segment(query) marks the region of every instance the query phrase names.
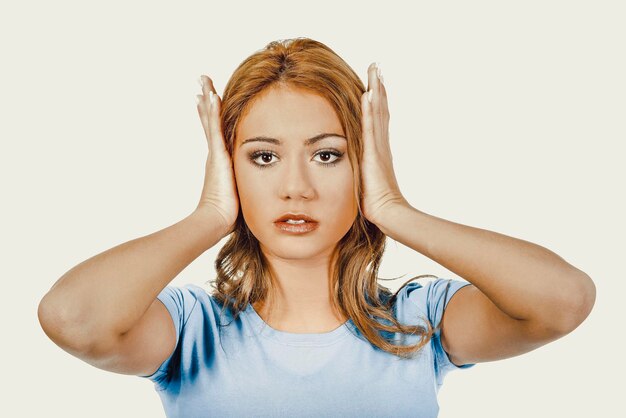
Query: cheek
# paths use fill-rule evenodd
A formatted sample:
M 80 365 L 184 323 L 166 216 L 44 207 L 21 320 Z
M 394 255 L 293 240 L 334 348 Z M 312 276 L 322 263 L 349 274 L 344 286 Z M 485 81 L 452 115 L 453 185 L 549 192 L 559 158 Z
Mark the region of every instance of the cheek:
M 329 192 L 325 197 L 326 205 L 335 220 L 340 223 L 351 222 L 355 217 L 358 209 L 354 195 L 354 185 L 351 177 L 339 179 L 329 184 L 327 189 Z
M 248 224 L 254 223 L 255 219 L 263 216 L 262 208 L 264 207 L 262 202 L 267 203 L 268 199 L 267 189 L 267 185 L 264 185 L 259 175 L 253 170 L 245 166 L 245 162 L 239 161 L 235 168 L 234 172 L 237 189 L 239 195 L 240 209 L 245 219 Z
M 256 185 L 251 182 L 246 182 L 245 186 L 241 189 L 239 189 L 239 198 L 241 210 L 247 220 L 253 221 L 257 219 L 261 220 L 267 216 L 266 209 L 268 206 L 269 197 L 267 191 L 263 189 L 263 184 L 258 184 Z
M 259 176 L 240 156 L 235 162 L 234 173 L 235 179 L 240 197 L 242 201 L 254 199 L 255 197 L 255 191 L 259 189 Z

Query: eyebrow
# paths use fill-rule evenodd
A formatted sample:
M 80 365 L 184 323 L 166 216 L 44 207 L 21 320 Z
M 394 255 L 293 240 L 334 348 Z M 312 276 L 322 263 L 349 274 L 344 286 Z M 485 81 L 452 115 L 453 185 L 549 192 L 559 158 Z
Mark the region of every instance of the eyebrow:
M 334 133 L 322 133 L 315 136 L 305 140 L 304 143 L 306 146 L 310 146 L 314 144 L 319 141 L 328 137 L 337 137 L 342 138 L 347 141 L 346 137 L 342 135 Z M 280 145 L 283 143 L 279 140 L 274 138 L 263 136 L 257 136 L 252 138 L 244 140 L 241 144 L 242 146 L 247 143 L 257 141 L 262 142 L 266 142 L 278 145 Z

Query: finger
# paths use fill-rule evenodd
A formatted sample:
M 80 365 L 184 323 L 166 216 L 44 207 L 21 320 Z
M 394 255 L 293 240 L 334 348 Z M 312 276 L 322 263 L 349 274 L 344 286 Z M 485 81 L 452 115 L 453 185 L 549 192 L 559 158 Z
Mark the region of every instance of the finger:
M 389 112 L 388 111 L 385 86 L 384 85 L 384 80 L 380 66 L 380 63 L 376 63 L 376 81 L 378 96 L 377 100 L 379 116 L 380 124 L 380 131 L 383 135 L 387 135 L 387 129 L 388 125 L 387 121 Z M 384 137 L 379 137 L 382 139 Z
M 390 115 L 388 107 L 388 103 L 386 90 L 384 80 L 381 74 L 381 78 L 379 83 L 380 87 L 380 101 L 382 117 L 381 116 L 382 122 L 382 131 L 388 138 L 389 129 L 389 123 Z
M 389 116 L 388 103 L 386 89 L 383 76 L 382 77 L 382 73 L 379 80 L 380 91 L 379 89 L 380 94 L 380 98 L 382 117 L 383 115 L 383 121 L 388 122 Z
M 371 115 L 373 126 L 374 140 L 378 140 L 382 133 L 382 120 L 380 110 L 380 101 L 379 80 L 377 74 L 377 70 L 376 63 L 372 63 L 368 68 L 368 89 L 372 90 L 371 107 Z
M 202 86 L 202 95 L 197 95 L 198 101 L 198 111 L 200 116 L 207 140 L 211 142 L 211 116 L 210 118 L 212 105 L 211 104 L 211 98 L 210 96 L 214 93 L 212 89 L 212 84 L 207 76 L 202 75 L 199 80 Z
M 202 87 L 203 94 L 208 97 L 210 91 L 216 92 L 211 78 L 205 75 L 201 75 L 199 81 Z
M 372 114 L 372 104 L 367 98 L 369 90 L 362 94 L 361 98 L 362 114 L 361 123 L 362 127 L 363 147 L 364 151 L 369 149 L 371 145 L 374 140 L 374 124 Z M 369 152 L 364 152 L 364 155 L 369 155 Z
M 203 95 L 196 95 L 197 101 L 197 109 L 198 113 L 208 145 L 209 151 L 211 150 L 211 138 L 210 129 L 209 112 L 209 108 L 208 99 Z
M 209 118 L 210 122 L 209 124 L 211 137 L 213 142 L 215 146 L 223 150 L 225 149 L 225 145 L 221 125 L 221 100 L 218 95 L 214 93 L 212 96 L 213 101 L 209 114 Z

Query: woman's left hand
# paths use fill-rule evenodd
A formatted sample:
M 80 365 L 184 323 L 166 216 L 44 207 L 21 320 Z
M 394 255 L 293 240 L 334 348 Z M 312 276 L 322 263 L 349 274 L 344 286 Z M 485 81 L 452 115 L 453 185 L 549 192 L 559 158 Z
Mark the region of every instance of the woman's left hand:
M 363 94 L 361 98 L 362 115 L 363 155 L 361 163 L 361 170 L 363 186 L 362 212 L 366 219 L 373 223 L 378 225 L 387 209 L 391 206 L 397 204 L 408 204 L 400 192 L 393 168 L 388 129 L 390 116 L 388 109 L 386 92 L 379 69 L 374 62 L 368 68 L 368 91 Z M 371 103 L 368 99 L 368 94 L 371 90 Z

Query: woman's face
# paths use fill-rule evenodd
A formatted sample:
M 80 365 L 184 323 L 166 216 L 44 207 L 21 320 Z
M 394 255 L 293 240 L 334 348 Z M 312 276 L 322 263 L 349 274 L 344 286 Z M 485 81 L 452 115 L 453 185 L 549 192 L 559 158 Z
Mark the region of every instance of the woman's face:
M 351 166 L 347 152 L 347 141 L 339 120 L 330 104 L 322 97 L 301 89 L 280 86 L 267 89 L 254 99 L 248 111 L 239 122 L 233 153 L 234 170 L 242 214 L 248 227 L 258 240 L 264 253 L 269 253 L 282 258 L 307 258 L 331 253 L 339 240 L 350 230 L 359 210 L 354 197 L 354 184 Z M 316 230 L 302 234 L 283 233 L 274 222 L 287 212 L 309 215 L 318 222 Z M 306 140 L 321 134 L 332 134 L 320 140 L 307 145 Z M 257 137 L 272 138 L 266 141 L 251 140 Z

